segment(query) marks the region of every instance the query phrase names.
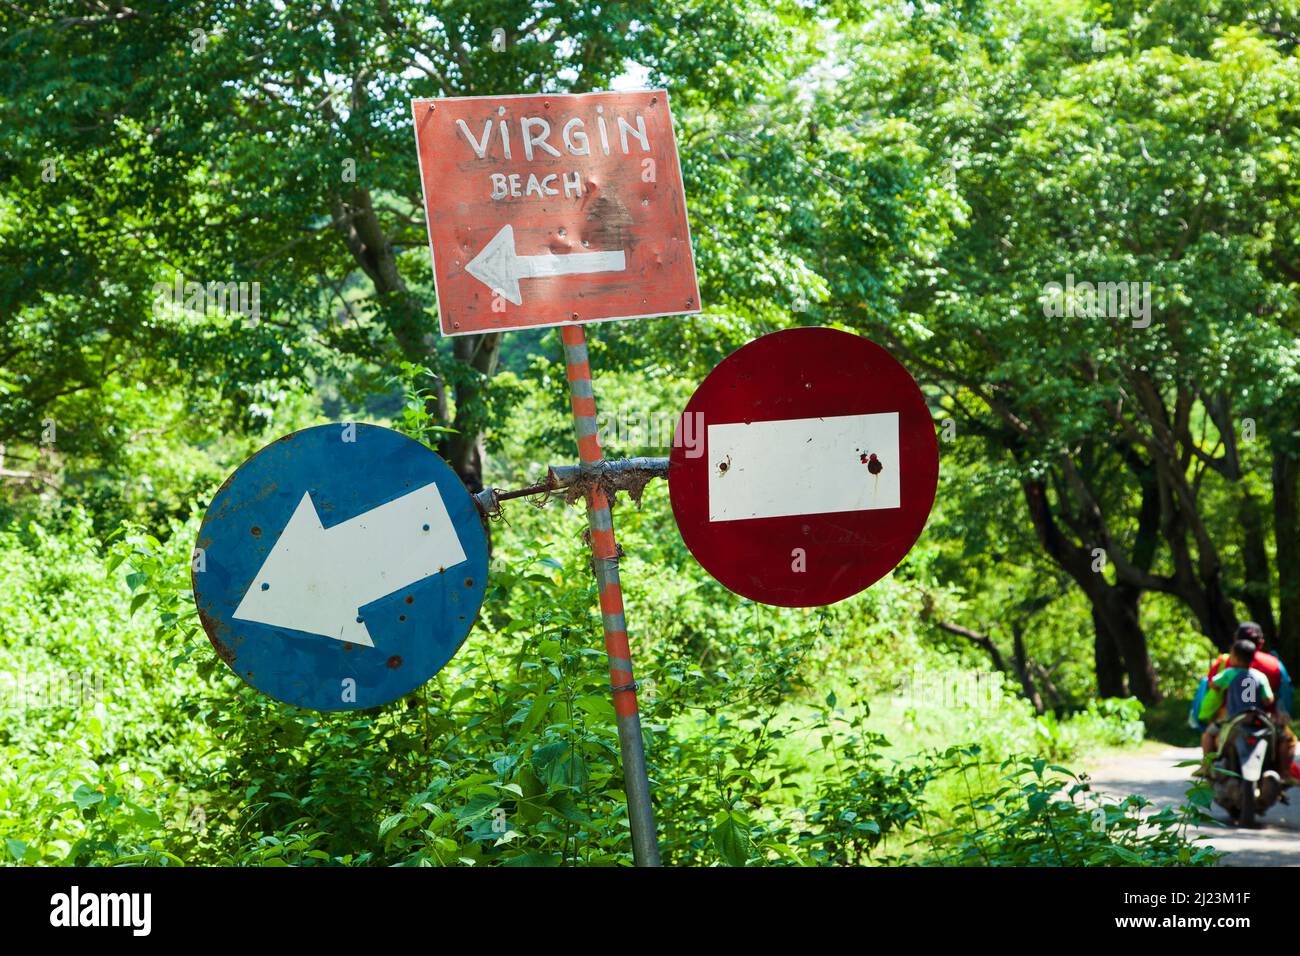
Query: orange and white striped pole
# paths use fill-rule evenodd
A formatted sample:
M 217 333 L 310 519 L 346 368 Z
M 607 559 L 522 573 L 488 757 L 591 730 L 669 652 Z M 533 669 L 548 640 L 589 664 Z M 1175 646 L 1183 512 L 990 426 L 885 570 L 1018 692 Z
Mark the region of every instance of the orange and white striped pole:
M 660 859 L 653 811 L 618 568 L 618 552 L 608 498 L 599 484 L 593 484 L 586 495 L 594 570 L 597 578 L 613 700 L 616 716 L 635 864 L 639 866 L 660 866 Z M 595 401 L 584 328 L 578 324 L 561 327 L 579 457 L 584 468 L 602 463 L 603 455 L 598 436 Z

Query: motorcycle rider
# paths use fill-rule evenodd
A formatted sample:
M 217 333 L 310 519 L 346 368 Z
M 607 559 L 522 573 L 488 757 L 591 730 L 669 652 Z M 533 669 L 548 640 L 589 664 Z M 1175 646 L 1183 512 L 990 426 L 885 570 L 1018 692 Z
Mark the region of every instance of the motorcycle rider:
M 1203 772 L 1208 770 L 1212 754 L 1218 752 L 1219 724 L 1239 708 L 1229 706 L 1228 693 L 1231 688 L 1240 687 L 1247 696 L 1241 703 L 1256 706 L 1275 715 L 1275 697 L 1266 673 L 1252 666 L 1257 650 L 1252 641 L 1243 639 L 1235 641 L 1228 656 L 1228 667 L 1218 670 L 1208 682 L 1208 689 L 1198 711 L 1199 719 L 1209 724 L 1202 736 L 1201 743 L 1204 756 Z M 1245 681 L 1238 684 L 1244 676 Z
M 1279 658 L 1264 651 L 1264 636 L 1261 626 L 1251 620 L 1238 625 L 1233 641 L 1247 640 L 1254 644 L 1257 649 L 1249 665 L 1266 676 L 1276 702 L 1269 712 L 1279 730 L 1277 746 L 1277 769 L 1284 779 L 1290 774 L 1296 746 L 1296 737 L 1291 727 L 1292 682 L 1286 668 Z M 1220 654 L 1211 663 L 1206 677 L 1202 679 L 1193 700 L 1189 715 L 1189 723 L 1194 729 L 1206 731 L 1206 721 L 1201 718 L 1199 712 L 1212 680 L 1229 664 L 1229 654 Z
M 1265 651 L 1265 639 L 1261 626 L 1254 622 L 1248 621 L 1239 624 L 1234 635 L 1234 640 L 1249 640 L 1256 645 L 1256 654 L 1251 666 L 1261 671 L 1268 677 L 1271 688 L 1278 699 L 1276 704 L 1289 719 L 1292 701 L 1292 688 L 1291 679 L 1284 665 L 1278 657 Z M 1228 654 L 1220 654 L 1211 664 L 1206 678 L 1211 679 L 1227 662 Z

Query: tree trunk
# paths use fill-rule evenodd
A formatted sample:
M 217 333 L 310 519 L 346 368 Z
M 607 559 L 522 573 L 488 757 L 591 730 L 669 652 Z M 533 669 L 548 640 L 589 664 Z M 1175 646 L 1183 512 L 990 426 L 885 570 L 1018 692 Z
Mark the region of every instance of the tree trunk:
M 430 318 L 417 298 L 410 293 L 398 269 L 394 249 L 378 218 L 369 191 L 358 187 L 346 195 L 332 197 L 334 224 L 354 259 L 372 281 L 383 307 L 382 313 L 403 354 L 413 363 L 427 363 L 437 355 Z M 453 356 L 467 368 L 455 369 L 451 379 L 455 405 L 454 414 L 449 410 L 446 377 L 431 382 L 430 413 L 457 430 L 440 441 L 438 450 L 473 493 L 483 490 L 484 422 L 482 403 L 484 383 L 496 372 L 501 347 L 501 333 L 460 336 L 453 343 Z
M 1039 662 L 1031 660 L 1029 665 L 1037 675 L 1037 679 L 1053 702 L 1053 709 L 1063 708 L 1067 703 L 1063 695 L 1055 685 L 1046 667 Z
M 1158 703 L 1161 696 L 1138 614 L 1139 588 L 1127 584 L 1111 585 L 1093 565 L 1091 544 L 1078 545 L 1065 538 L 1058 527 L 1047 494 L 1046 484 L 1041 479 L 1022 482 L 1030 514 L 1044 550 L 1074 579 L 1091 603 L 1095 632 L 1095 657 L 1099 696 L 1123 696 L 1124 674 L 1128 677 L 1129 691 L 1147 704 Z
M 1242 535 L 1241 549 L 1244 582 L 1240 590 L 1240 598 L 1245 605 L 1251 618 L 1260 624 L 1268 644 L 1275 647 L 1278 637 L 1271 599 L 1271 578 L 1268 555 L 1265 546 L 1265 529 L 1258 501 L 1247 491 L 1240 497 L 1238 514 Z
M 1016 671 L 1021 683 L 1024 694 L 1034 707 L 1035 713 L 1040 715 L 1044 713 L 1045 707 L 1036 687 L 1032 675 L 1023 637 L 1023 627 L 1018 623 L 1012 621 L 1011 628 L 1013 639 L 1013 652 Z
M 1135 588 L 1121 586 L 1108 589 L 1102 599 L 1103 613 L 1119 650 L 1127 676 L 1130 693 L 1148 706 L 1158 703 L 1163 699 L 1144 633 L 1140 625 L 1139 604 L 1141 591 Z
M 1276 639 L 1274 647 L 1280 656 L 1293 667 L 1300 666 L 1300 459 L 1287 456 L 1283 451 L 1275 449 L 1273 459 L 1274 528 L 1280 611 Z
M 485 454 L 483 400 L 484 385 L 495 372 L 499 361 L 502 338 L 501 332 L 458 337 L 454 341 L 453 350 L 456 360 L 466 366 L 453 384 L 455 407 L 453 426 L 457 431 L 447 434 L 439 444 L 438 450 L 460 477 L 472 494 L 484 490 L 483 463 Z
M 1239 620 L 1232 602 L 1224 589 L 1221 574 L 1203 581 L 1176 574 L 1176 586 L 1172 593 L 1181 598 L 1194 614 L 1201 630 L 1219 650 L 1226 651 L 1231 647 Z
M 1128 696 L 1124 681 L 1124 669 L 1118 646 L 1106 622 L 1095 604 L 1092 609 L 1092 615 L 1094 626 L 1094 655 L 1098 697 L 1124 697 Z

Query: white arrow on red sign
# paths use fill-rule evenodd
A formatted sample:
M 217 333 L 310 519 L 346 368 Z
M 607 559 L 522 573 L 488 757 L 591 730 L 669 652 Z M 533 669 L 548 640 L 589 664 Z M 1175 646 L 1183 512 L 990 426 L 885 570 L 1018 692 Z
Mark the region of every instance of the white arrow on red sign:
M 516 251 L 512 224 L 506 224 L 465 267 L 469 274 L 516 305 L 522 305 L 521 279 L 622 271 L 627 267 L 624 250 L 572 253 L 561 256 L 550 253 L 521 256 Z

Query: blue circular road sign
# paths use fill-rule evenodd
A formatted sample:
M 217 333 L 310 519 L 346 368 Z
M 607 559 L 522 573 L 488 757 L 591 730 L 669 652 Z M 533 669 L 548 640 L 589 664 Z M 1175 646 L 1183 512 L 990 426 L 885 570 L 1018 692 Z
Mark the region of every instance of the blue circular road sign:
M 369 708 L 395 700 L 423 684 L 455 655 L 476 619 L 486 589 L 487 539 L 480 514 L 461 480 L 440 457 L 420 443 L 384 427 L 349 423 L 317 426 L 286 435 L 254 455 L 230 476 L 211 502 L 200 530 L 193 565 L 193 587 L 202 625 L 221 658 L 249 685 L 280 701 L 324 712 Z

